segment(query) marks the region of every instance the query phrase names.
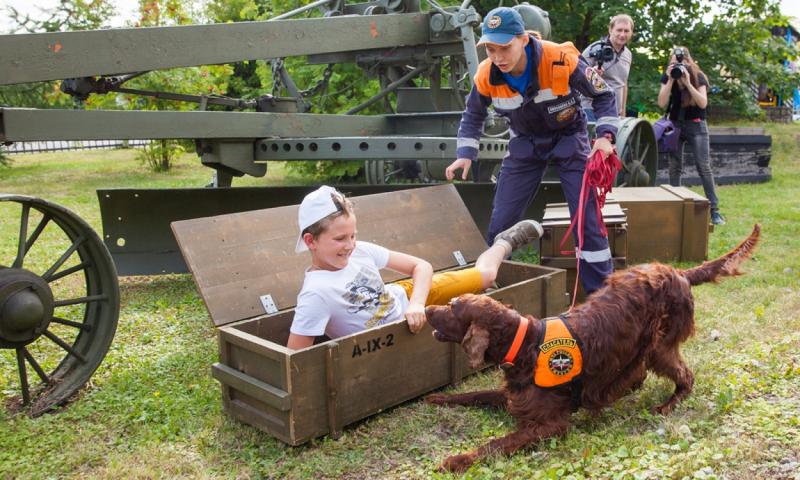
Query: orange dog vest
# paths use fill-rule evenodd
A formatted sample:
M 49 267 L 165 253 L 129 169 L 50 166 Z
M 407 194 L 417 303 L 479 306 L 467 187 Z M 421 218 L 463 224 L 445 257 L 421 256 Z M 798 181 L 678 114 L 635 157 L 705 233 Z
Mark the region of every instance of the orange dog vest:
M 547 388 L 566 384 L 579 376 L 582 370 L 582 358 L 579 340 L 570 330 L 563 315 L 559 317 L 541 320 L 544 324 L 544 333 L 539 342 L 538 353 L 534 375 L 534 384 L 540 387 Z

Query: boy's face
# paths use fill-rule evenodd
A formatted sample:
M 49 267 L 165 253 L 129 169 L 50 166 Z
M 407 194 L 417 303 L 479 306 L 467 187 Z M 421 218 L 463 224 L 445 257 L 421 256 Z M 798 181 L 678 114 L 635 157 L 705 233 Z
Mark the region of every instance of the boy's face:
M 310 234 L 306 234 L 304 238 L 312 257 L 312 266 L 317 269 L 333 271 L 345 268 L 355 247 L 356 237 L 356 220 L 355 215 L 346 216 L 342 215 L 334 219 L 326 230 L 315 239 Z
M 528 35 L 521 35 L 515 37 L 510 43 L 502 45 L 498 44 L 490 43 L 485 44 L 487 55 L 493 64 L 497 66 L 502 72 L 517 75 L 524 73 L 523 69 L 517 67 L 522 67 L 521 60 L 525 54 L 525 48 L 528 42 Z

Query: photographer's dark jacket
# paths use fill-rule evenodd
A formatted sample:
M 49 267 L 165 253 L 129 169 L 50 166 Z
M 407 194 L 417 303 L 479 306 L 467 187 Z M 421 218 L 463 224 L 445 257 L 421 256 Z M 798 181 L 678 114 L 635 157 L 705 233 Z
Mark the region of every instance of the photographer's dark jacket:
M 509 86 L 504 79 L 502 73 L 488 58 L 480 64 L 459 126 L 457 157 L 475 160 L 478 155 L 479 142 L 488 107 L 492 105 L 497 113 L 509 120 L 512 136 L 553 137 L 564 137 L 586 131 L 587 124 L 585 115 L 580 107 L 580 94 L 592 98 L 598 120 L 596 130 L 598 137 L 608 133 L 616 137 L 617 129 L 614 122 L 617 118 L 617 113 L 614 94 L 602 78 L 588 64 L 571 42 L 560 44 L 539 40 L 530 35 L 531 48 L 531 79 L 524 93 L 518 92 Z
M 706 108 L 701 108 L 695 105 L 691 105 L 684 107 L 681 113 L 681 108 L 682 94 L 690 95 L 689 93 L 681 89 L 676 80 L 672 86 L 669 104 L 669 119 L 673 121 L 682 120 L 706 120 Z M 708 89 L 709 85 L 706 76 L 702 73 L 698 73 L 698 86 L 704 86 Z M 667 74 L 663 74 L 661 80 L 661 84 L 665 84 L 669 81 Z

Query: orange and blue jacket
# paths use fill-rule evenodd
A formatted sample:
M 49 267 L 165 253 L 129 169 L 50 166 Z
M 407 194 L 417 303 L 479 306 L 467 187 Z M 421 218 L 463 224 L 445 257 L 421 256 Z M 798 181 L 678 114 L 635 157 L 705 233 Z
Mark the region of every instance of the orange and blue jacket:
M 458 131 L 457 158 L 477 159 L 479 142 L 489 106 L 493 106 L 496 113 L 508 120 L 512 136 L 564 136 L 587 130 L 587 123 L 585 115 L 580 107 L 580 94 L 593 99 L 593 107 L 598 117 L 595 131 L 598 137 L 608 133 L 616 137 L 617 130 L 614 120 L 618 119 L 614 94 L 601 77 L 585 60 L 571 42 L 561 44 L 540 40 L 530 35 L 531 49 L 531 78 L 525 92 L 518 92 L 506 83 L 500 70 L 488 58 L 479 65 Z

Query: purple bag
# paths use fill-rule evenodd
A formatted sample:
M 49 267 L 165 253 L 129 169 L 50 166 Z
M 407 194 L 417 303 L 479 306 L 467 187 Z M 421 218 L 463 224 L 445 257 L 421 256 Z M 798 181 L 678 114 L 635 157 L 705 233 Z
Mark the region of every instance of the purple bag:
M 680 129 L 675 126 L 671 120 L 667 117 L 663 117 L 654 123 L 653 127 L 658 147 L 658 151 L 661 153 L 670 153 L 678 151 L 679 145 Z

